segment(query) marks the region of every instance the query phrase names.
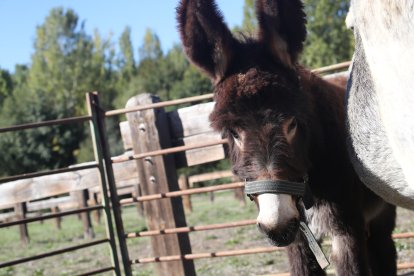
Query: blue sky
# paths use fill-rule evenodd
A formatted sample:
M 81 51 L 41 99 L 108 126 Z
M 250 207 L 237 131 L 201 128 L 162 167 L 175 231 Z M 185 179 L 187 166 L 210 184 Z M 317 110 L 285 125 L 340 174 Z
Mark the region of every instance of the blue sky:
M 179 0 L 120 0 L 114 1 L 102 0 L 5 0 L 0 0 L 0 68 L 14 71 L 15 64 L 29 64 L 31 55 L 33 51 L 33 44 L 35 37 L 36 26 L 41 25 L 51 9 L 58 6 L 74 9 L 80 19 L 85 21 L 85 27 L 88 33 L 92 34 L 94 29 L 98 29 L 102 36 L 107 37 L 112 33 L 112 38 L 116 43 L 125 26 L 131 26 L 133 44 L 136 51 L 141 44 L 146 29 L 151 28 L 159 36 L 164 51 L 168 50 L 173 44 L 179 42 L 175 19 L 175 8 Z M 244 0 L 215 0 L 222 11 L 229 26 L 240 25 L 242 21 Z

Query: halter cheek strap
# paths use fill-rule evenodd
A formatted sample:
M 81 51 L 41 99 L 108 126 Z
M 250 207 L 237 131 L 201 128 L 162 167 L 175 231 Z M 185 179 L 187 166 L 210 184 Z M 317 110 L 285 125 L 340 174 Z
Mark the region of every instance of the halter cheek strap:
M 286 194 L 301 197 L 307 210 L 313 206 L 313 198 L 311 192 L 309 188 L 307 176 L 303 182 L 295 182 L 280 180 L 269 180 L 247 181 L 245 183 L 245 193 L 251 200 L 253 195 L 267 193 L 282 194 Z

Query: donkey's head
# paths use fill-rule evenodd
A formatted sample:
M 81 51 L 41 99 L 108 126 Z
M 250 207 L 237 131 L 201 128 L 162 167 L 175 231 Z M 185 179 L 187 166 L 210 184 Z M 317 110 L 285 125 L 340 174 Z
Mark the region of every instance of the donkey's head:
M 215 109 L 209 117 L 213 127 L 229 139 L 229 145 L 234 174 L 247 181 L 264 180 L 283 180 L 295 182 L 302 181 L 306 175 L 309 167 L 308 152 L 309 139 L 308 120 L 309 114 L 308 95 L 302 91 L 298 73 L 297 59 L 306 36 L 305 17 L 301 0 L 256 0 L 256 6 L 259 28 L 257 38 L 246 38 L 241 41 L 232 36 L 213 0 L 182 0 L 178 9 L 178 19 L 182 42 L 186 53 L 190 60 L 207 74 L 215 85 Z M 265 193 L 252 196 L 259 208 L 259 214 L 257 220 L 258 227 L 277 245 L 287 245 L 293 241 L 297 233 L 300 214 L 296 196 Z

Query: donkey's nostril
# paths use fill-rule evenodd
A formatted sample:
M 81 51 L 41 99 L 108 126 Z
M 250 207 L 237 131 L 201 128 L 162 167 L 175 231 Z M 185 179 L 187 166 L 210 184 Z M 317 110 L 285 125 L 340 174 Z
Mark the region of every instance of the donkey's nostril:
M 259 231 L 263 233 L 263 234 L 267 234 L 270 230 L 271 231 L 266 225 L 260 222 L 257 222 L 256 224 Z
M 258 222 L 256 224 L 259 230 L 264 230 L 262 228 L 262 224 Z

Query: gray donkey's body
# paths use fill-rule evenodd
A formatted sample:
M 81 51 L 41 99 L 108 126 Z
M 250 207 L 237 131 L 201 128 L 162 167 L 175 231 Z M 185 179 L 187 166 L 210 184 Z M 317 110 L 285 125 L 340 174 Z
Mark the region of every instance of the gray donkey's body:
M 391 203 L 414 210 L 414 2 L 410 0 L 353 0 L 347 20 L 348 26 L 353 27 L 356 41 L 356 48 L 350 78 L 348 82 L 347 113 L 347 120 L 349 135 L 349 149 L 354 166 L 362 181 L 372 190 Z

